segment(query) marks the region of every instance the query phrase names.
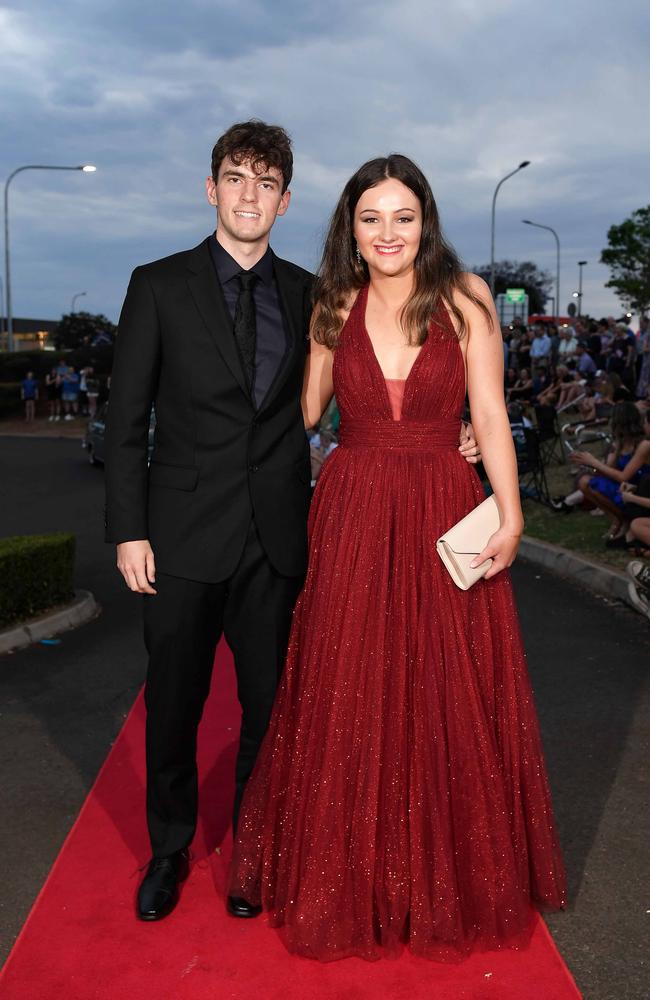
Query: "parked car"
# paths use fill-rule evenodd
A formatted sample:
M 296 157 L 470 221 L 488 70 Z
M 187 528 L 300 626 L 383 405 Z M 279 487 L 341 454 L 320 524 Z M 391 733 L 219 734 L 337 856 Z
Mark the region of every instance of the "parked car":
M 87 452 L 88 459 L 91 465 L 96 466 L 105 462 L 105 429 L 107 412 L 109 403 L 106 403 L 99 407 L 94 417 L 88 423 L 84 439 L 82 443 Z M 152 409 L 150 421 L 148 443 L 148 460 L 150 463 L 153 450 L 153 445 L 155 426 L 155 414 Z

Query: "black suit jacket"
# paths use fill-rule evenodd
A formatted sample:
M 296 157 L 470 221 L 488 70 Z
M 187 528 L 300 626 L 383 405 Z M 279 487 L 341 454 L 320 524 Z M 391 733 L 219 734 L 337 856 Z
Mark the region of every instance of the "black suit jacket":
M 241 556 L 250 519 L 254 516 L 262 545 L 275 569 L 282 575 L 303 575 L 307 558 L 306 526 L 310 494 L 310 455 L 300 405 L 313 276 L 301 268 L 274 256 L 275 276 L 288 327 L 289 343 L 285 358 L 264 401 L 256 412 L 248 392 L 232 331 L 232 324 L 205 240 L 195 248 L 134 269 L 119 322 L 109 402 L 106 441 L 106 541 L 150 539 L 159 572 L 214 583 L 232 575 Z M 155 405 L 156 425 L 152 463 L 147 465 L 148 430 L 151 406 Z

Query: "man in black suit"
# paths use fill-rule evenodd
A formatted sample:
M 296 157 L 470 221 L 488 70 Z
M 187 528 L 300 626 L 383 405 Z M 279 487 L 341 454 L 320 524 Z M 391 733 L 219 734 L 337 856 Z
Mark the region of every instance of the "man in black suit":
M 138 894 L 137 913 L 142 920 L 157 920 L 171 911 L 178 897 L 178 884 L 187 874 L 187 851 L 194 833 L 197 814 L 196 733 L 209 686 L 216 645 L 223 632 L 233 652 L 243 715 L 237 764 L 234 821 L 270 715 L 287 644 L 293 605 L 303 583 L 307 559 L 307 519 L 311 481 L 309 452 L 300 403 L 313 278 L 308 272 L 275 256 L 269 246 L 270 227 L 289 206 L 292 157 L 290 141 L 283 129 L 253 121 L 231 127 L 215 144 L 206 195 L 219 214 L 216 232 L 195 248 L 134 269 L 120 319 L 113 370 L 106 445 L 106 538 L 117 545 L 118 566 L 131 590 L 144 594 L 145 639 L 149 655 L 145 695 L 147 710 L 147 816 L 153 857 Z M 156 426 L 152 463 L 147 467 L 147 442 L 151 407 L 155 406 Z M 230 899 L 229 910 L 237 916 L 255 915 L 244 901 Z

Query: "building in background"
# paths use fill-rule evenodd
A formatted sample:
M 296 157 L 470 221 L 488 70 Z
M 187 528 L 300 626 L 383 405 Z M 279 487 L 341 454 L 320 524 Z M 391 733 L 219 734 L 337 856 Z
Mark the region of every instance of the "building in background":
M 48 339 L 57 325 L 58 321 L 54 320 L 19 318 L 13 318 L 14 351 L 54 348 L 52 342 L 48 343 Z M 3 316 L 1 325 L 2 333 L 0 333 L 0 350 L 7 350 L 7 342 L 6 321 Z

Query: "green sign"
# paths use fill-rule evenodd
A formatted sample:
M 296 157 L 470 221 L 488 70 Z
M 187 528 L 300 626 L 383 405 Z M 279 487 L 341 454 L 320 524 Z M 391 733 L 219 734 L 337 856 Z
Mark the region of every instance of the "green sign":
M 525 301 L 526 293 L 524 288 L 508 288 L 505 293 L 506 301 L 510 303 L 522 303 Z

